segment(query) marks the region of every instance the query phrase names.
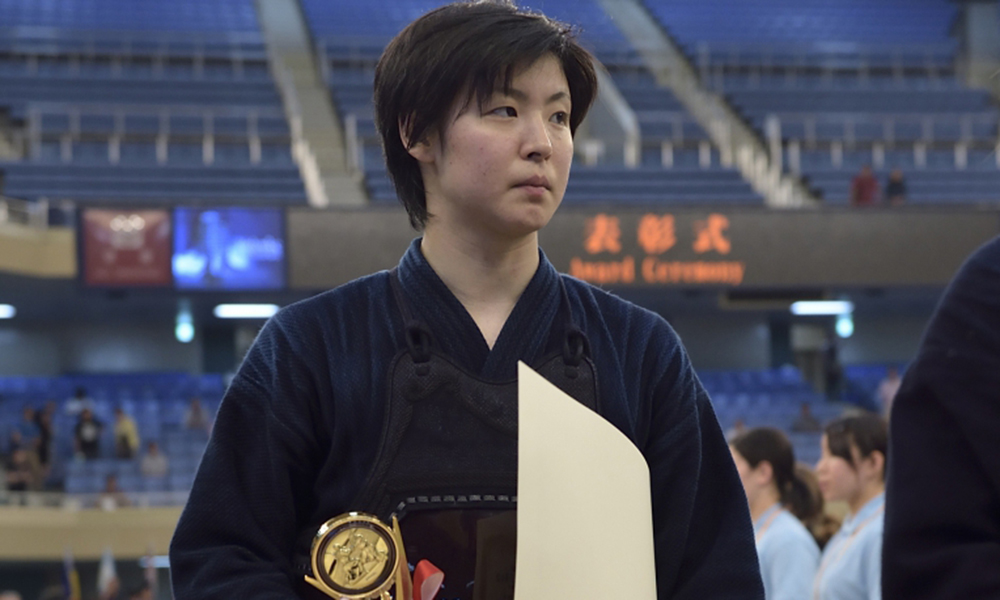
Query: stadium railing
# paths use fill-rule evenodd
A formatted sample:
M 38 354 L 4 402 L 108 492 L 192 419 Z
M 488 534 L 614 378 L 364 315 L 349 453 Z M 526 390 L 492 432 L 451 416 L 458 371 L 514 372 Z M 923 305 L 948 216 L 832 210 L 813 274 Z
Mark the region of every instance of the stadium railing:
M 856 69 L 863 72 L 873 69 L 887 69 L 901 74 L 907 69 L 921 69 L 931 72 L 954 69 L 955 63 L 955 44 L 861 44 L 853 42 L 825 41 L 820 40 L 809 44 L 734 43 L 701 41 L 682 45 L 686 52 L 695 62 L 703 77 L 708 75 L 708 70 L 718 68 L 733 68 L 768 69 L 777 67 L 803 70 L 826 69 Z
M 166 163 L 170 141 L 177 138 L 196 139 L 203 145 L 203 163 L 209 164 L 213 162 L 216 139 L 234 139 L 248 144 L 250 164 L 259 164 L 262 160 L 262 145 L 265 140 L 274 143 L 288 142 L 290 134 L 283 111 L 279 108 L 257 107 L 191 107 L 172 105 L 157 106 L 143 105 L 97 105 L 49 103 L 31 103 L 27 109 L 28 153 L 33 160 L 41 159 L 42 140 L 56 138 L 63 145 L 62 160 L 72 160 L 72 142 L 83 138 L 104 141 L 108 144 L 108 162 L 116 165 L 120 159 L 120 144 L 127 139 L 140 139 L 154 141 L 156 150 L 156 163 Z M 45 117 L 64 117 L 65 125 L 53 128 L 46 126 Z M 89 129 L 81 126 L 81 120 L 89 117 L 98 120 L 102 118 L 106 121 Z M 144 122 L 131 127 L 129 121 Z
M 12 224 L 39 229 L 44 229 L 48 227 L 48 217 L 49 213 L 47 201 L 43 200 L 32 202 L 28 202 L 0 195 L 0 225 Z
M 20 27 L 0 27 L 0 54 L 18 54 L 37 57 L 66 56 L 90 57 L 105 56 L 130 57 L 188 57 L 200 61 L 210 58 L 223 58 L 235 61 L 251 60 L 260 61 L 266 60 L 266 52 L 259 32 L 182 32 L 110 30 L 71 30 L 48 27 Z

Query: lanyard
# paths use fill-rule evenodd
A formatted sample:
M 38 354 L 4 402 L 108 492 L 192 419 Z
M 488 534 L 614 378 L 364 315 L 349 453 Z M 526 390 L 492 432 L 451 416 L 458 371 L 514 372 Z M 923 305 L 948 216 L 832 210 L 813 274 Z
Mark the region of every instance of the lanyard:
M 869 517 L 858 526 L 844 542 L 834 558 L 831 553 L 823 560 L 816 575 L 814 582 L 814 600 L 820 600 L 820 586 L 823 575 L 826 569 L 840 560 L 846 551 L 853 542 L 855 537 L 872 521 L 884 513 L 884 509 L 884 503 Z
M 778 515 L 784 511 L 779 507 L 777 507 L 764 523 L 761 527 L 759 531 L 755 533 L 755 543 L 759 543 L 759 542 Z

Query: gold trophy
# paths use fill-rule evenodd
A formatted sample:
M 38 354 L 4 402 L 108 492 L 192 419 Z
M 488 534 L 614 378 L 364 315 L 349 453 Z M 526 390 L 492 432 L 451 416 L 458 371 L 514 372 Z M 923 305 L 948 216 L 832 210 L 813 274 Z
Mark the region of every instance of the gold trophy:
M 395 516 L 391 529 L 376 517 L 362 513 L 351 512 L 330 519 L 320 527 L 312 543 L 310 560 L 313 576 L 304 576 L 307 582 L 332 598 L 339 600 L 392 600 L 389 590 L 395 585 L 396 593 L 400 600 L 412 600 L 412 586 L 399 527 Z

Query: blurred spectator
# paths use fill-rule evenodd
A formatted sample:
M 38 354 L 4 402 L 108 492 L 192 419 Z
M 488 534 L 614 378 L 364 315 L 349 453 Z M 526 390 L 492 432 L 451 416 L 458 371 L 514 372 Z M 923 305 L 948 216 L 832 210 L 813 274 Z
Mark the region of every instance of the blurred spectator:
M 802 402 L 800 409 L 800 413 L 790 428 L 794 432 L 818 432 L 822 430 L 821 424 L 811 412 L 811 407 L 807 402 Z
M 153 600 L 152 591 L 148 583 L 144 582 L 131 590 L 129 596 L 129 600 Z
M 40 433 L 39 443 L 37 448 L 38 458 L 43 467 L 48 467 L 50 463 L 51 453 L 54 436 L 54 417 L 56 409 L 56 402 L 49 400 L 42 410 L 36 412 L 35 421 Z
M 80 415 L 86 409 L 93 411 L 95 407 L 93 402 L 87 394 L 87 390 L 82 386 L 76 388 L 73 396 L 66 401 L 64 409 L 67 414 L 74 416 Z
M 118 486 L 117 478 L 113 473 L 106 476 L 106 483 L 105 488 L 101 493 L 99 501 L 99 506 L 102 510 L 111 511 L 121 507 L 128 507 L 131 503 L 126 495 Z
M 22 600 L 21 594 L 15 591 L 9 590 L 5 590 L 7 591 L 0 592 L 0 600 Z
M 726 431 L 725 435 L 727 442 L 732 442 L 737 437 L 747 431 L 747 428 L 743 419 L 744 418 L 737 418 L 734 423 L 733 426 Z
M 880 583 L 884 511 L 885 470 L 888 441 L 887 426 L 881 417 L 868 413 L 855 416 L 842 417 L 827 425 L 821 440 L 821 456 L 816 468 L 816 475 L 825 500 L 829 502 L 846 502 L 850 510 L 840 529 L 827 544 L 816 579 L 813 597 L 823 600 L 850 598 L 881 598 Z
M 794 451 L 786 435 L 779 430 L 768 427 L 759 427 L 750 430 L 734 439 L 729 446 L 748 501 L 753 527 L 762 579 L 766 598 L 804 599 L 809 597 L 819 563 L 820 550 L 813 537 L 797 515 L 814 513 L 813 498 L 807 485 L 796 477 Z
M 6 466 L 6 474 L 7 490 L 12 491 L 35 491 L 41 489 L 42 470 L 35 452 L 26 448 L 21 447 L 11 453 Z
M 100 439 L 103 428 L 103 424 L 95 418 L 91 410 L 85 408 L 80 414 L 79 419 L 74 430 L 74 440 L 75 452 L 79 455 L 88 460 L 98 458 L 100 451 Z
M 117 407 L 114 412 L 115 414 L 114 437 L 115 441 L 115 453 L 117 458 L 126 459 L 130 459 L 135 457 L 138 451 L 140 444 L 140 440 L 136 423 L 121 407 Z
M 888 419 L 890 414 L 893 401 L 900 388 L 902 381 L 896 367 L 889 366 L 886 377 L 880 382 L 876 392 L 876 399 L 884 417 Z
M 19 435 L 20 443 L 26 448 L 36 451 L 41 437 L 41 433 L 35 421 L 35 410 L 30 406 L 24 406 L 22 412 L 22 420 L 13 426 Z
M 861 170 L 853 179 L 851 183 L 850 196 L 850 200 L 851 206 L 860 207 L 873 206 L 877 203 L 879 195 L 879 184 L 869 165 L 865 165 Z
M 198 397 L 192 398 L 189 406 L 185 413 L 183 422 L 186 429 L 208 431 L 210 425 L 208 416 L 201 403 Z
M 828 401 L 834 402 L 840 400 L 841 389 L 843 382 L 843 370 L 839 360 L 839 351 L 836 336 L 832 333 L 828 331 L 822 350 L 825 393 Z
M 905 203 L 907 194 L 907 190 L 902 171 L 899 169 L 893 169 L 890 174 L 886 188 L 885 194 L 886 202 L 892 206 L 899 206 Z
M 807 505 L 810 510 L 800 511 L 795 505 L 789 508 L 803 523 L 813 536 L 821 550 L 839 529 L 841 525 L 840 521 L 828 514 L 825 509 L 825 502 L 815 474 L 809 466 L 800 462 L 795 465 L 795 477 L 804 484 L 812 498 L 812 502 Z
M 120 594 L 121 586 L 120 581 L 117 576 L 113 576 L 106 584 L 105 588 L 99 591 L 98 596 L 99 600 L 119 600 L 123 597 Z
M 6 450 L 6 454 L 12 454 L 16 450 L 21 448 L 24 446 L 19 428 L 13 427 L 11 431 Z
M 142 458 L 140 462 L 140 471 L 143 476 L 150 477 L 164 477 L 167 475 L 169 466 L 167 457 L 159 451 L 158 444 L 154 441 L 149 441 L 147 448 L 147 452 Z
M 31 478 L 31 473 L 27 459 L 27 451 L 20 447 L 12 451 L 5 466 L 6 474 L 6 486 L 9 491 L 20 492 L 27 491 Z

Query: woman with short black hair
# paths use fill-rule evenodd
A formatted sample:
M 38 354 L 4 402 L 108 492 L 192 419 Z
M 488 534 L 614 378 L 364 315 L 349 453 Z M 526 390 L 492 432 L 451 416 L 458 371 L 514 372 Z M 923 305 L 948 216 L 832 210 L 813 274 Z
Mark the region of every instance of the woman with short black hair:
M 817 600 L 881 600 L 881 558 L 884 510 L 885 471 L 888 436 L 886 422 L 874 413 L 840 418 L 827 425 L 821 440 L 821 457 L 816 470 L 820 488 L 826 501 L 842 501 L 848 503 L 849 513 L 838 532 L 830 541 L 824 550 L 814 585 L 813 597 Z
M 816 509 L 810 490 L 796 473 L 793 447 L 786 436 L 777 429 L 763 427 L 752 429 L 736 437 L 731 443 L 731 449 L 747 498 L 753 522 L 758 559 L 767 600 L 799 600 L 808 597 L 818 564 L 820 551 L 813 537 L 796 515 L 812 515 Z
M 344 512 L 368 512 L 384 522 L 397 516 L 408 560 L 428 559 L 446 574 L 441 598 L 512 597 L 513 566 L 488 579 L 503 587 L 499 596 L 475 586 L 478 514 L 516 510 L 517 496 L 517 365 L 521 360 L 615 426 L 640 450 L 649 467 L 656 585 L 659 599 L 760 598 L 762 593 L 746 507 L 718 420 L 677 335 L 664 318 L 556 271 L 539 248 L 538 235 L 563 200 L 573 159 L 573 136 L 596 95 L 597 81 L 591 56 L 576 42 L 569 27 L 506 2 L 472 2 L 443 5 L 412 22 L 387 47 L 375 71 L 375 116 L 393 183 L 415 229 L 423 230 L 394 269 L 367 276 L 281 310 L 264 326 L 226 392 L 207 448 L 171 546 L 173 589 L 176 599 L 324 597 L 305 583 L 326 575 L 309 558 L 319 528 Z M 456 535 L 418 533 L 422 531 L 462 528 Z

